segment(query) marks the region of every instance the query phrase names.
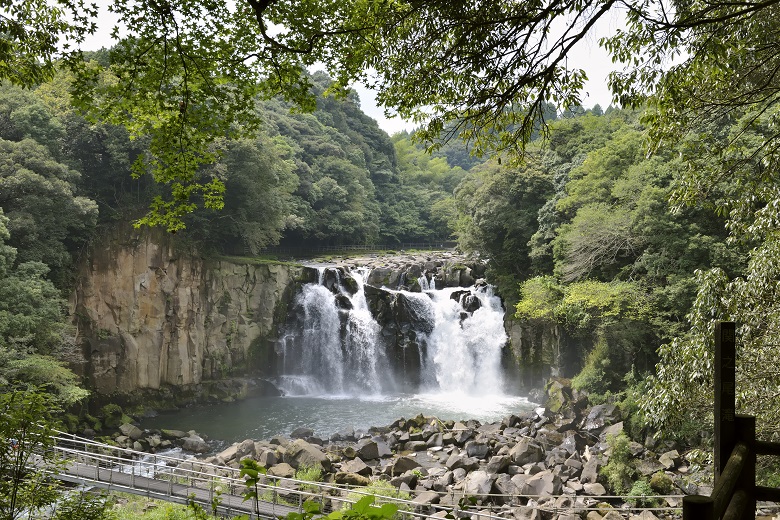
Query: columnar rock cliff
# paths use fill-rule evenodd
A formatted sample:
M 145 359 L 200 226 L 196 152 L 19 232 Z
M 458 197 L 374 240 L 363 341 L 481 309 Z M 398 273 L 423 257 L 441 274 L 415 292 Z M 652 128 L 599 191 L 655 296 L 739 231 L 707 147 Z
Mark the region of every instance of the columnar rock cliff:
M 139 389 L 158 389 L 165 385 L 181 387 L 243 374 L 252 367 L 266 373 L 273 369 L 273 343 L 280 322 L 284 320 L 287 304 L 294 295 L 296 282 L 304 274 L 305 268 L 293 265 L 244 265 L 223 261 L 205 261 L 194 252 L 175 245 L 171 237 L 129 231 L 123 239 L 106 239 L 94 245 L 88 264 L 82 266 L 76 290 L 71 299 L 71 309 L 78 325 L 78 340 L 84 349 L 84 374 L 99 394 L 127 394 Z

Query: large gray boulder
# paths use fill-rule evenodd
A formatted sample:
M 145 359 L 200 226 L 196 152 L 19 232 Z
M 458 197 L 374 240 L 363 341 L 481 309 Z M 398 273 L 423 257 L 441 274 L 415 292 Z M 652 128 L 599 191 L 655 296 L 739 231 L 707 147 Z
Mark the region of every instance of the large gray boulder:
M 183 439 L 182 449 L 186 451 L 197 453 L 206 453 L 210 451 L 210 448 L 206 442 L 200 437 L 196 435 L 191 435 Z
M 301 439 L 298 439 L 287 445 L 284 457 L 284 461 L 296 469 L 306 467 L 319 467 L 326 471 L 330 469 L 331 462 L 324 453 L 320 450 L 318 446 L 311 444 Z
M 528 438 L 522 438 L 510 451 L 509 456 L 515 464 L 521 466 L 530 463 L 540 462 L 544 460 L 544 452 L 542 447 L 532 439 Z
M 347 473 L 352 473 L 361 475 L 366 476 L 370 476 L 372 473 L 372 469 L 362 460 L 358 456 L 354 459 L 346 461 L 341 464 L 341 471 Z
M 483 471 L 472 471 L 466 478 L 464 484 L 464 490 L 467 496 L 474 497 L 478 500 L 485 500 L 491 492 L 495 476 Z
M 599 432 L 607 426 L 617 423 L 621 420 L 620 411 L 615 404 L 608 403 L 594 406 L 589 410 L 588 414 L 583 423 L 583 429 L 592 433 Z
M 547 497 L 561 494 L 562 483 L 559 476 L 548 470 L 544 470 L 532 476 L 524 482 L 521 494 L 526 495 L 542 497 Z

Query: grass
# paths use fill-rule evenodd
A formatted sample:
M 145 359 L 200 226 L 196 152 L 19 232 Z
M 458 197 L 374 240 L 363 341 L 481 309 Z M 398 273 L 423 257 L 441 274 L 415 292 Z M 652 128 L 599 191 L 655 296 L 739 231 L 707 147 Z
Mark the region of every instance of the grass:
M 196 520 L 194 514 L 185 505 L 173 504 L 163 501 L 150 499 L 143 497 L 130 494 L 118 493 L 112 493 L 111 498 L 116 504 L 110 509 L 111 517 L 116 520 L 134 520 L 138 519 L 149 520 Z

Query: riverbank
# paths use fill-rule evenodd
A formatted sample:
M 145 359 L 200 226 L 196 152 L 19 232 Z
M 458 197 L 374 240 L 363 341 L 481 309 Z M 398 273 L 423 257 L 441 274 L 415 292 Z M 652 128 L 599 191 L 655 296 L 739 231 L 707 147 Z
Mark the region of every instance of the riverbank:
M 627 439 L 621 412 L 615 404 L 588 405 L 586 396 L 576 396 L 554 413 L 547 407 L 508 416 L 499 421 L 482 423 L 478 421 L 443 421 L 421 415 L 363 432 L 349 429 L 332 434 L 326 439 L 316 437 L 312 429 L 300 428 L 287 435 L 264 440 L 247 439 L 206 458 L 202 462 L 237 467 L 243 458 L 251 458 L 267 469 L 268 475 L 292 480 L 303 471 L 312 471 L 324 482 L 346 486 L 368 486 L 377 481 L 387 481 L 398 491 L 408 493 L 419 511 L 434 514 L 442 508 L 462 505 L 463 497 L 471 497 L 479 507 L 489 507 L 493 515 L 520 520 L 535 518 L 570 519 L 628 518 L 641 512 L 643 519 L 678 517 L 683 494 L 709 494 L 712 471 L 706 461 L 689 460 L 675 444 L 657 442 L 651 435 L 642 443 Z M 208 453 L 209 445 L 194 433 L 174 432 L 181 437 L 166 440 L 193 452 Z M 553 395 L 561 395 L 561 387 L 552 385 L 548 390 Z M 172 437 L 172 432 L 161 431 L 160 438 Z M 301 484 L 290 482 L 291 489 Z

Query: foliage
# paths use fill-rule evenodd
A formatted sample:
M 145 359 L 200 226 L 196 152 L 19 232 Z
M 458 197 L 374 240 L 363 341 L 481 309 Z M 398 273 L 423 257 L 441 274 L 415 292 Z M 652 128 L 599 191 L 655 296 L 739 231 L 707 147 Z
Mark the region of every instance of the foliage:
M 628 492 L 627 502 L 635 507 L 658 507 L 660 504 L 660 499 L 650 498 L 649 497 L 655 497 L 656 491 L 646 479 L 642 478 L 635 481 Z
M 58 484 L 50 478 L 50 471 L 55 470 L 60 464 L 51 448 L 55 442 L 52 436 L 55 423 L 53 418 L 59 410 L 56 400 L 51 396 L 34 387 L 26 388 L 11 388 L 5 385 L 0 395 L 0 472 L 5 476 L 0 482 L 0 513 L 4 519 L 14 520 L 54 502 L 59 497 Z
M 318 465 L 316 466 L 302 466 L 297 469 L 294 477 L 296 480 L 310 482 L 322 482 L 323 480 L 322 467 Z M 300 489 L 316 490 L 316 486 L 308 486 L 304 484 Z
M 636 470 L 632 464 L 633 458 L 629 449 L 629 438 L 622 432 L 616 436 L 608 434 L 607 443 L 610 449 L 609 460 L 607 464 L 600 469 L 600 475 L 605 478 L 610 490 L 617 495 L 627 495 L 632 488 L 636 475 Z
M 55 505 L 54 514 L 50 517 L 55 520 L 112 520 L 115 518 L 110 509 L 112 504 L 105 493 L 79 492 L 71 493 L 65 492 L 58 500 Z
M 398 509 L 395 504 L 386 503 L 379 506 L 372 505 L 376 497 L 368 495 L 361 498 L 347 509 L 334 511 L 327 515 L 321 514 L 320 504 L 309 501 L 305 502 L 303 506 L 304 511 L 301 513 L 294 512 L 287 515 L 286 520 L 310 520 L 314 518 L 325 518 L 329 520 L 388 520 L 393 519 Z

